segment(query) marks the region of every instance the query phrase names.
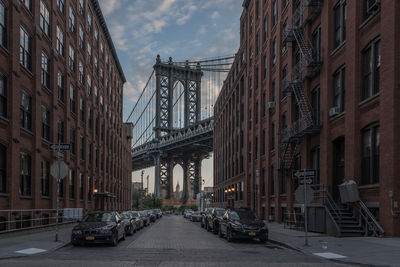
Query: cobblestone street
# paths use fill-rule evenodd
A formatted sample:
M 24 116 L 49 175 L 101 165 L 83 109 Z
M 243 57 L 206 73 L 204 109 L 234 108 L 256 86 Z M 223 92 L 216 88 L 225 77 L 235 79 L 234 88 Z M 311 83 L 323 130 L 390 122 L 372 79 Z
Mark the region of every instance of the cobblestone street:
M 225 240 L 202 229 L 199 223 L 193 223 L 178 215 L 165 216 L 155 223 L 120 242 L 117 247 L 103 245 L 74 247 L 69 245 L 56 251 L 45 254 L 4 260 L 0 261 L 0 266 L 121 266 L 243 266 L 344 266 L 339 264 L 316 257 L 310 256 L 269 243 L 261 244 L 257 241 L 240 241 L 233 243 L 229 243 Z

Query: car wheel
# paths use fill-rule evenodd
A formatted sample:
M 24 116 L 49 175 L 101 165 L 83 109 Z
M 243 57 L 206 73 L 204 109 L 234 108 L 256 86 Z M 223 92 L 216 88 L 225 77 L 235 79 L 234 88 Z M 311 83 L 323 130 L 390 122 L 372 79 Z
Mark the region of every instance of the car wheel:
M 207 221 L 206 229 L 209 233 L 211 230 L 209 223 Z
M 133 227 L 133 225 L 131 225 L 129 234 L 132 235 L 133 235 L 135 231 Z
M 216 225 L 217 224 L 213 224 L 213 229 L 212 230 L 213 234 L 218 234 L 218 229 Z
M 124 240 L 126 239 L 126 232 L 124 230 L 123 235 L 121 239 Z
M 233 240 L 231 235 L 231 231 L 228 227 L 227 229 L 226 238 L 228 242 L 232 242 Z
M 202 219 L 201 222 L 201 228 L 204 228 L 204 224 Z
M 267 243 L 268 239 L 268 235 L 265 235 L 265 237 L 260 237 L 259 240 L 260 238 L 260 243 L 264 243 L 263 244 Z
M 74 247 L 79 245 L 79 243 L 77 242 L 71 242 L 71 243 Z
M 223 237 L 222 230 L 221 232 L 221 227 L 219 227 L 218 235 L 221 239 Z
M 114 247 L 118 245 L 118 234 L 116 233 L 115 232 L 112 238 L 112 246 L 114 246 Z

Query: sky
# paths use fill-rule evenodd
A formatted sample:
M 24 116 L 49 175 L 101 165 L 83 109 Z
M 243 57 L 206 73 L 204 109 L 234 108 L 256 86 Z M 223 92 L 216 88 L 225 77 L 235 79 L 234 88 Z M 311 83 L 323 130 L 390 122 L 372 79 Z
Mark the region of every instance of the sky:
M 99 0 L 101 7 L 104 16 L 127 81 L 124 86 L 123 105 L 123 119 L 126 120 L 152 71 L 158 53 L 165 61 L 171 56 L 175 62 L 189 59 L 231 55 L 235 54 L 239 46 L 239 22 L 242 9 L 242 0 Z M 202 177 L 205 181 L 205 186 L 212 186 L 212 157 L 203 161 Z M 146 169 L 144 177 L 146 187 L 146 178 L 149 174 L 149 191 L 152 192 L 154 187 L 154 169 Z M 174 187 L 178 181 L 182 187 L 182 169 L 178 165 L 174 170 Z M 133 181 L 140 181 L 140 171 L 132 174 Z

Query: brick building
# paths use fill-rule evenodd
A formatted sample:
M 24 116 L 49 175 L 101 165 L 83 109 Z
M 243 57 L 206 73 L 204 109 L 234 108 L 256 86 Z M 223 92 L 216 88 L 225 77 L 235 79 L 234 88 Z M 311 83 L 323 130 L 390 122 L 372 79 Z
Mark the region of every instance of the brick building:
M 301 205 L 295 201 L 294 192 L 298 184 L 292 177 L 292 171 L 299 169 L 317 169 L 317 176 L 313 182 L 331 195 L 333 200 L 339 204 L 339 184 L 346 180 L 354 180 L 359 186 L 360 198 L 383 227 L 386 234 L 400 236 L 399 206 L 400 196 L 400 182 L 397 178 L 400 168 L 400 94 L 399 86 L 400 70 L 400 1 L 337 0 L 329 1 L 304 0 L 300 1 L 256 0 L 244 0 L 241 18 L 240 45 L 236 58 L 216 103 L 214 167 L 215 202 L 219 205 L 249 205 L 263 218 L 280 222 L 284 221 L 288 212 L 300 212 Z M 321 207 L 318 200 L 310 206 Z
M 57 152 L 49 150 L 49 143 L 71 143 L 71 150 L 64 153 L 64 160 L 69 167 L 69 175 L 59 183 L 60 208 L 83 208 L 85 212 L 96 209 L 115 210 L 129 209 L 130 205 L 131 181 L 130 139 L 129 126 L 122 122 L 123 88 L 125 78 L 112 41 L 97 0 L 0 0 L 0 25 L 1 29 L 0 64 L 0 210 L 27 209 L 56 209 L 57 182 L 49 173 L 50 165 L 57 159 Z

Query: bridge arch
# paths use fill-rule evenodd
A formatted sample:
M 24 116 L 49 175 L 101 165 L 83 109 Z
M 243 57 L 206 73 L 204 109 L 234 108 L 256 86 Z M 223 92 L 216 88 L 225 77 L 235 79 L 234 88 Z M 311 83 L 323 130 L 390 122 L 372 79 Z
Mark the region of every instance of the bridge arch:
M 185 90 L 184 81 L 180 80 L 175 80 L 174 82 L 172 96 L 172 127 L 175 129 L 179 129 L 184 127 L 185 121 Z

